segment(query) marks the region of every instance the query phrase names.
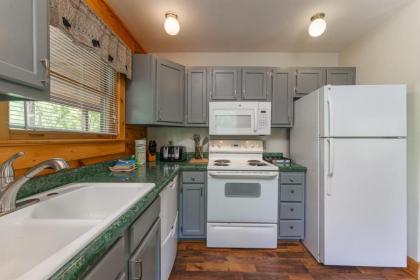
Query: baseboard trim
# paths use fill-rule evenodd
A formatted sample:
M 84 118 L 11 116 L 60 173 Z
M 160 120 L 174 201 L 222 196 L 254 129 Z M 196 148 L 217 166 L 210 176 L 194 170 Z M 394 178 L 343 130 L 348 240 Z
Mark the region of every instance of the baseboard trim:
M 420 263 L 417 262 L 417 261 L 410 257 L 407 257 L 407 267 L 405 270 L 406 272 L 414 277 L 416 278 L 414 279 L 420 280 Z

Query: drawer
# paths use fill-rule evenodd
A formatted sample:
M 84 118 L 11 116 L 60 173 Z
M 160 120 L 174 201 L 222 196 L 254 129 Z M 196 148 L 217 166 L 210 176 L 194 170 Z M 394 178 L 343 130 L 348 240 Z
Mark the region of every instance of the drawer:
M 297 221 L 289 220 L 291 221 L 280 221 L 279 226 L 279 236 L 282 237 L 303 237 L 304 235 L 304 221 L 299 220 Z
M 280 200 L 283 201 L 302 202 L 304 199 L 304 189 L 303 185 L 281 185 L 280 190 Z
M 293 203 L 281 202 L 280 205 L 280 219 L 303 219 L 304 217 L 304 204 L 302 203 Z
M 136 249 L 156 220 L 159 216 L 160 210 L 160 200 L 159 198 L 154 201 L 136 221 L 130 226 L 129 231 L 129 235 L 130 239 L 129 242 L 130 246 L 129 248 L 131 253 Z
M 205 181 L 205 172 L 193 172 L 187 171 L 182 173 L 182 182 L 185 183 L 204 183 Z
M 282 172 L 280 175 L 280 183 L 283 184 L 303 184 L 304 182 L 304 180 L 305 174 L 300 172 Z

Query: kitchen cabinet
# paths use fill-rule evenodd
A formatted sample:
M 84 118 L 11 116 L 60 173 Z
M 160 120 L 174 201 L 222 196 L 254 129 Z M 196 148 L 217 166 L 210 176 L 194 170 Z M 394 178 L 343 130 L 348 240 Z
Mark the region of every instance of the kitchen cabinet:
M 324 74 L 325 72 L 323 68 L 299 68 L 295 70 L 295 86 L 294 91 L 295 97 L 301 97 L 312 92 L 317 89 L 324 85 Z
M 207 68 L 191 68 L 187 70 L 186 93 L 187 94 L 186 101 L 186 126 L 208 126 L 208 101 L 209 103 L 207 92 Z
M 241 68 L 230 68 L 227 67 L 223 68 L 215 68 L 211 70 L 211 87 L 210 94 L 211 100 L 222 100 L 226 101 L 233 100 L 237 100 L 240 89 L 240 81 L 239 77 L 241 72 Z
M 185 67 L 176 63 L 163 59 L 159 58 L 151 54 L 138 54 L 133 56 L 133 75 L 132 80 L 127 80 L 126 85 L 126 122 L 129 124 L 143 124 L 177 126 L 184 126 L 184 111 L 185 95 L 184 91 L 185 73 Z
M 94 280 L 111 279 L 122 280 L 127 278 L 126 270 L 125 253 L 125 241 L 124 237 L 120 237 L 114 244 L 111 248 L 101 260 L 95 266 L 88 274 L 84 279 L 87 280 Z
M 157 120 L 158 122 L 179 123 L 183 123 L 184 119 L 183 109 L 184 103 L 184 87 L 185 67 L 167 60 L 158 58 L 156 64 L 156 92 Z
M 0 47 L 0 101 L 5 100 L 48 100 L 50 83 L 49 72 L 49 41 L 48 0 L 29 0 L 25 1 L 7 0 L 2 0 L 0 3 L 0 25 L 3 31 Z
M 288 127 L 292 126 L 293 120 L 293 88 L 292 84 L 293 78 L 293 72 L 288 69 L 273 69 L 271 100 L 272 104 L 272 117 L 271 121 L 272 123 L 272 127 Z
M 248 67 L 242 69 L 242 91 L 241 100 L 252 100 L 265 101 L 269 99 L 270 95 L 269 93 L 271 89 L 271 73 L 272 75 L 271 69 L 262 67 Z
M 340 68 L 327 68 L 326 71 L 326 76 L 325 74 L 326 79 L 325 84 L 334 85 L 351 85 L 355 84 L 355 68 L 353 67 L 344 67 Z
M 179 211 L 180 215 L 180 238 L 187 239 L 198 239 L 206 237 L 206 193 L 205 172 L 184 172 L 182 178 L 182 183 L 180 195 Z
M 280 172 L 279 188 L 279 206 L 278 239 L 304 239 L 305 223 L 305 217 L 304 213 L 305 205 L 305 172 Z

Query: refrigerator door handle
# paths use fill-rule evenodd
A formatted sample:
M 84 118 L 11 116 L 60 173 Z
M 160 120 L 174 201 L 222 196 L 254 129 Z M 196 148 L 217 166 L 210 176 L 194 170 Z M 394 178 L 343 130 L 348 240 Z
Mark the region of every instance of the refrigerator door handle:
M 329 136 L 331 136 L 333 135 L 332 128 L 332 120 L 333 116 L 332 109 L 332 103 L 329 97 L 327 97 L 328 116 L 328 130 Z
M 332 177 L 334 173 L 334 149 L 333 144 L 334 146 L 333 139 L 327 139 L 328 145 L 328 177 Z M 327 195 L 330 196 L 332 195 L 332 188 L 331 183 L 327 182 Z

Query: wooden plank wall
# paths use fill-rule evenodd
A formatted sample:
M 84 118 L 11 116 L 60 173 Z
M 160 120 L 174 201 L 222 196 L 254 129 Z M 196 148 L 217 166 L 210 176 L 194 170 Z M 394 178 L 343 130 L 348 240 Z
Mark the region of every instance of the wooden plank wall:
M 123 75 L 120 75 L 118 92 L 119 96 L 119 112 L 120 122 L 118 135 L 113 137 L 89 136 L 78 133 L 59 133 L 45 132 L 30 133 L 23 131 L 8 130 L 8 102 L 0 102 L 0 162 L 2 162 L 18 151 L 22 151 L 26 154 L 15 162 L 15 167 L 18 175 L 22 174 L 26 169 L 44 160 L 54 157 L 61 157 L 69 161 L 71 167 L 77 167 L 105 160 L 109 160 L 117 158 L 127 154 L 134 154 L 134 140 L 147 137 L 146 128 L 141 126 L 130 126 L 126 127 L 125 120 L 125 79 Z M 120 20 L 107 5 L 103 0 L 86 0 L 88 4 L 95 13 L 131 48 L 133 52 L 139 52 L 144 53 L 144 50 L 125 27 Z

